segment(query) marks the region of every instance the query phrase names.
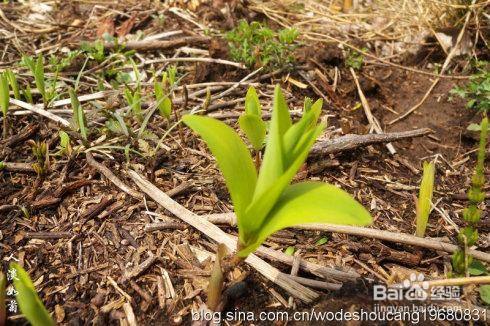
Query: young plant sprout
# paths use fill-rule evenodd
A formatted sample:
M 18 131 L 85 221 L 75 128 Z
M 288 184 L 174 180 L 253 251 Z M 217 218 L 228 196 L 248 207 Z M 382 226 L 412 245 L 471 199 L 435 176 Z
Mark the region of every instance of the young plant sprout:
M 124 93 L 125 98 L 133 113 L 141 123 L 143 120 L 141 101 L 141 90 L 139 84 L 134 88 L 136 89 L 132 90 L 128 87 L 125 88 Z
M 88 138 L 88 132 L 85 114 L 76 94 L 74 90 L 70 88 L 69 92 L 73 114 L 71 123 L 74 130 L 81 133 L 82 140 L 86 142 Z
M 473 261 L 473 257 L 468 254 L 468 248 L 476 244 L 479 236 L 477 226 L 481 218 L 481 214 L 482 212 L 479 206 L 485 199 L 485 193 L 483 190 L 485 183 L 485 164 L 484 166 L 488 131 L 488 119 L 486 116 L 481 123 L 481 127 L 480 140 L 477 159 L 477 163 L 475 168 L 475 172 L 472 178 L 472 182 L 471 187 L 468 192 L 469 206 L 463 211 L 463 218 L 468 225 L 459 231 L 458 238 L 459 245 L 462 249 L 455 252 L 452 257 L 452 263 L 454 271 L 458 274 L 466 274 L 468 277 L 468 267 L 472 265 Z
M 435 164 L 432 162 L 424 162 L 423 167 L 423 173 L 422 180 L 420 185 L 419 196 L 417 205 L 416 222 L 416 235 L 420 237 L 424 237 L 431 209 L 431 204 L 433 192 L 434 185 L 435 169 Z
M 262 110 L 255 88 L 250 87 L 247 92 L 245 100 L 245 113 L 239 117 L 238 124 L 247 137 L 255 152 L 255 162 L 257 169 L 260 165 L 260 152 L 264 146 L 264 142 L 267 130 L 266 123 L 262 119 Z
M 45 80 L 44 61 L 42 55 L 39 55 L 36 60 L 29 56 L 24 56 L 23 59 L 24 64 L 29 68 L 31 72 L 34 77 L 35 84 L 37 89 L 41 95 L 45 106 L 45 108 L 54 96 L 54 92 L 55 84 L 53 87 L 53 92 L 48 92 L 46 88 Z
M 360 225 L 370 224 L 372 220 L 367 210 L 347 193 L 335 186 L 321 182 L 301 182 L 291 185 L 291 181 L 306 159 L 311 148 L 324 126 L 317 123 L 321 102 L 305 112 L 300 120 L 293 124 L 282 92 L 278 84 L 275 89 L 272 116 L 265 149 L 264 158 L 258 172 L 246 145 L 234 130 L 222 122 L 208 117 L 193 115 L 185 115 L 182 120 L 204 139 L 214 156 L 223 175 L 233 203 L 237 221 L 239 234 L 236 252 L 231 260 L 232 265 L 244 260 L 248 255 L 256 250 L 268 236 L 279 230 L 299 224 L 310 223 L 326 223 Z M 222 290 L 218 287 L 210 287 L 211 297 Z M 216 306 L 208 307 L 214 310 Z
M 162 73 L 162 79 L 160 83 L 156 77 L 155 78 L 154 89 L 155 93 L 155 97 L 160 115 L 168 120 L 170 118 L 172 107 L 172 101 L 170 97 L 170 88 L 173 85 L 169 85 L 169 80 L 167 72 Z
M 11 263 L 9 268 L 15 272 L 15 276 L 13 279 L 14 287 L 17 293 L 16 296 L 16 300 L 23 315 L 33 326 L 48 326 L 55 325 L 49 313 L 44 306 L 37 293 L 33 284 L 26 271 L 21 266 L 16 263 Z
M 8 113 L 9 104 L 10 100 L 9 99 L 9 89 L 8 80 L 6 74 L 7 73 L 0 73 L 0 108 L 2 112 L 3 118 L 3 139 L 7 138 L 8 134 L 7 111 Z
M 16 75 L 14 74 L 12 70 L 8 69 L 5 72 L 6 77 L 14 95 L 14 98 L 18 100 L 20 100 L 20 92 L 18 83 Z

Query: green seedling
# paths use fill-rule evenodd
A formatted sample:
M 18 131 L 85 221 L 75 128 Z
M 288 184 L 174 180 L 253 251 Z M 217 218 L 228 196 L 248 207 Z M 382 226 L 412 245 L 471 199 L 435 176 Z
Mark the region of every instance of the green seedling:
M 60 149 L 57 154 L 69 157 L 71 156 L 73 152 L 73 147 L 72 149 L 70 138 L 68 134 L 64 131 L 60 131 L 59 133 L 60 141 Z
M 433 193 L 435 173 L 435 164 L 432 162 L 424 162 L 423 167 L 423 173 L 422 180 L 420 186 L 418 201 L 417 205 L 416 222 L 416 235 L 420 237 L 424 237 L 431 209 L 431 205 Z
M 235 264 L 242 261 L 251 253 L 255 251 L 268 236 L 279 230 L 299 224 L 308 223 L 325 223 L 363 225 L 371 223 L 371 217 L 364 207 L 355 200 L 347 193 L 335 186 L 320 182 L 302 182 L 290 185 L 293 178 L 305 161 L 312 146 L 325 126 L 317 123 L 317 112 L 313 110 L 307 111 L 297 123 L 292 123 L 288 108 L 280 87 L 276 86 L 273 104 L 272 117 L 266 144 L 264 158 L 258 173 L 246 145 L 234 130 L 222 122 L 212 118 L 195 115 L 184 115 L 183 121 L 204 139 L 213 154 L 222 173 L 233 203 L 238 225 L 238 237 L 237 250 L 231 259 Z M 212 290 L 220 293 L 220 288 Z M 217 307 L 208 307 L 213 310 Z
M 345 61 L 345 65 L 354 69 L 355 70 L 359 70 L 361 69 L 364 62 L 364 59 L 363 52 L 365 52 L 368 50 L 364 47 L 361 52 L 356 51 L 351 49 L 347 50 Z
M 16 75 L 14 74 L 12 70 L 8 69 L 5 72 L 8 82 L 13 93 L 15 99 L 20 100 L 20 98 L 21 100 L 19 87 Z
M 47 143 L 43 141 L 41 142 L 37 142 L 33 140 L 28 140 L 28 143 L 31 147 L 32 152 L 36 159 L 36 163 L 31 164 L 38 175 L 43 175 L 49 167 L 49 149 Z
M 30 86 L 28 83 L 25 88 L 22 92 L 23 97 L 25 98 L 28 103 L 33 104 L 33 99 Z
M 0 270 L 0 326 L 4 326 L 6 323 L 6 319 L 7 317 L 6 312 L 6 286 L 7 282 L 5 274 L 3 274 Z
M 484 190 L 485 180 L 484 170 L 485 156 L 488 132 L 488 118 L 484 117 L 481 123 L 480 140 L 477 159 L 474 175 L 472 177 L 472 183 L 468 193 L 469 206 L 463 211 L 463 218 L 466 223 L 465 227 L 461 229 L 458 235 L 458 242 L 461 248 L 454 253 L 452 257 L 452 263 L 454 271 L 459 274 L 469 275 L 468 268 L 473 265 L 473 257 L 468 254 L 468 248 L 476 244 L 478 237 L 478 232 L 477 225 L 480 221 L 482 212 L 479 206 L 485 199 L 485 194 Z
M 471 76 L 469 83 L 462 87 L 456 87 L 449 92 L 452 94 L 467 100 L 466 107 L 483 112 L 488 112 L 490 109 L 490 71 L 489 69 L 490 63 L 485 61 L 476 61 L 475 65 L 476 73 Z
M 88 57 L 98 62 L 99 63 L 103 62 L 106 58 L 106 56 L 103 41 L 99 40 L 92 43 L 86 42 L 82 42 L 80 45 L 80 51 L 86 55 Z
M 131 110 L 140 122 L 143 121 L 142 109 L 141 102 L 141 91 L 139 86 L 138 84 L 134 90 L 131 90 L 128 86 L 124 91 L 124 96 L 128 105 L 130 106 Z
M 158 109 L 161 116 L 167 119 L 169 119 L 171 115 L 172 107 L 172 101 L 170 97 L 169 80 L 167 72 L 162 73 L 162 79 L 160 83 L 155 76 L 154 92 L 155 90 L 155 97 Z
M 10 269 L 14 271 L 15 275 L 13 278 L 14 287 L 17 292 L 16 296 L 16 300 L 23 315 L 33 326 L 53 326 L 55 325 L 49 313 L 44 306 L 35 289 L 34 285 L 26 271 L 21 266 L 16 263 L 10 263 Z
M 276 32 L 258 22 L 253 22 L 249 24 L 246 20 L 241 20 L 236 28 L 226 34 L 231 58 L 236 61 L 244 63 L 248 68 L 257 68 L 261 66 L 265 66 L 269 69 L 274 69 L 283 68 L 291 65 L 295 60 L 293 52 L 296 47 L 295 41 L 300 33 L 295 29 L 284 29 Z
M 85 114 L 83 109 L 74 90 L 70 88 L 69 92 L 73 114 L 71 123 L 74 130 L 80 133 L 82 140 L 86 142 L 88 138 L 88 132 Z
M 31 56 L 23 56 L 23 63 L 29 68 L 31 72 L 34 77 L 35 84 L 37 89 L 41 95 L 45 106 L 47 105 L 49 101 L 48 94 L 46 90 L 45 80 L 44 63 L 43 57 L 40 54 L 35 61 Z
M 6 75 L 6 73 L 0 73 L 0 108 L 2 112 L 3 116 L 3 139 L 7 138 L 8 134 L 8 129 L 7 114 L 9 106 L 10 99 L 9 92 L 9 88 L 8 79 Z

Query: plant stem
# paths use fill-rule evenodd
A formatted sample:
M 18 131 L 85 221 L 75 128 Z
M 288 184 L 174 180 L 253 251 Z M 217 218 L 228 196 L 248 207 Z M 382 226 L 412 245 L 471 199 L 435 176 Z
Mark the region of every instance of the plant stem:
M 8 116 L 4 115 L 3 120 L 3 138 L 6 139 L 8 135 L 8 132 L 7 127 L 8 129 L 7 117 Z
M 257 172 L 259 171 L 261 163 L 260 150 L 256 150 L 255 153 L 255 165 Z

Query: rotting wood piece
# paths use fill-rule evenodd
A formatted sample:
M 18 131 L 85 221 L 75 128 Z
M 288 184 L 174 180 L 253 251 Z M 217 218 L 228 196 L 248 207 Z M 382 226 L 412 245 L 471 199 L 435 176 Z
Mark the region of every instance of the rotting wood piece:
M 310 153 L 310 156 L 315 156 L 336 153 L 357 148 L 363 146 L 380 143 L 384 143 L 411 138 L 420 137 L 432 133 L 432 130 L 427 128 L 401 132 L 397 132 L 378 134 L 370 134 L 362 135 L 350 134 L 334 139 L 319 141 L 314 144 Z

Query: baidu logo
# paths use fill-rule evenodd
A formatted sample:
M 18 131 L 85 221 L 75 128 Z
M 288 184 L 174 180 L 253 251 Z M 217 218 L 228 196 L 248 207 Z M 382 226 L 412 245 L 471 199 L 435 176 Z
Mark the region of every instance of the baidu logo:
M 424 275 L 422 274 L 417 275 L 413 272 L 408 279 L 404 280 L 401 284 L 397 284 L 392 286 L 378 285 L 373 286 L 373 299 L 377 301 L 385 300 L 394 301 L 408 300 L 409 301 L 424 301 L 428 299 L 430 294 L 429 287 L 429 283 L 426 281 L 424 281 Z

